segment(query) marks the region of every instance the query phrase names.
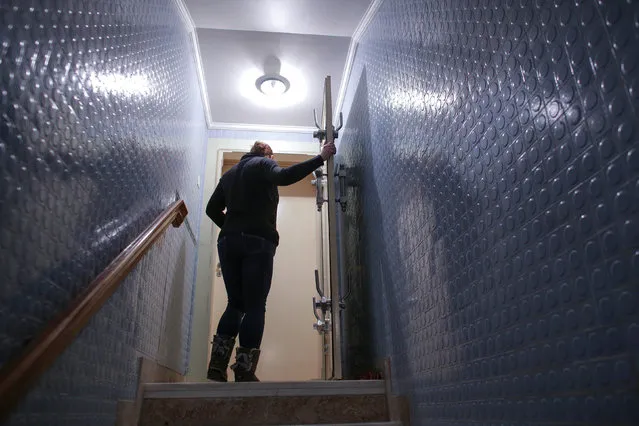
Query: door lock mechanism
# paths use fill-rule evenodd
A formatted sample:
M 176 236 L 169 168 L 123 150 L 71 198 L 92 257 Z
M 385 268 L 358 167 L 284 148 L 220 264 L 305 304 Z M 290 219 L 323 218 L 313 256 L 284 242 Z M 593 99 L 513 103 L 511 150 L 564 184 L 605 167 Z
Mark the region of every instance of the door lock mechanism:
M 317 311 L 317 309 L 320 309 L 324 315 L 325 313 L 331 309 L 331 303 L 332 303 L 330 298 L 322 297 L 321 297 L 319 301 L 314 296 L 313 298 L 313 302 L 315 311 Z
M 330 315 L 332 303 L 331 299 L 324 296 L 319 280 L 319 271 L 315 269 L 315 277 L 316 289 L 320 298 L 313 297 L 313 311 L 316 321 L 312 327 L 320 333 L 327 333 L 331 331 L 330 320 Z
M 319 320 L 319 319 L 313 324 L 313 328 L 319 332 L 320 333 L 325 333 L 330 332 L 330 321 L 329 319 L 323 320 Z

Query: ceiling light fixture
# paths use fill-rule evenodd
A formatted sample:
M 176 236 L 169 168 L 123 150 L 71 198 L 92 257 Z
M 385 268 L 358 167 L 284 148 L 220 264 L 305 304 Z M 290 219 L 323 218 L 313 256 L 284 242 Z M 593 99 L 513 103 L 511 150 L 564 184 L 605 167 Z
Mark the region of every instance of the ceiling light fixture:
M 238 77 L 237 84 L 241 96 L 260 108 L 271 109 L 280 109 L 294 107 L 307 99 L 307 82 L 300 69 L 285 62 L 281 62 L 276 58 L 270 58 L 261 68 L 250 64 Z M 273 79 L 278 82 L 268 81 Z
M 256 80 L 255 83 L 256 88 L 263 94 L 267 96 L 272 97 L 281 96 L 289 90 L 290 86 L 290 82 L 284 77 L 280 75 L 263 75 Z

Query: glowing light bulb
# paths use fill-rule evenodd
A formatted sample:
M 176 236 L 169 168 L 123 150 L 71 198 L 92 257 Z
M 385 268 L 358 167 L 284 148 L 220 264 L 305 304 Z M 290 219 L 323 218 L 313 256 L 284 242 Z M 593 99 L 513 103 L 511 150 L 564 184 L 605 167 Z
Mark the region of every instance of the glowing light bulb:
M 264 94 L 268 96 L 277 96 L 281 95 L 285 93 L 287 89 L 286 85 L 282 81 L 275 79 L 270 79 L 261 83 L 260 87 L 260 91 Z

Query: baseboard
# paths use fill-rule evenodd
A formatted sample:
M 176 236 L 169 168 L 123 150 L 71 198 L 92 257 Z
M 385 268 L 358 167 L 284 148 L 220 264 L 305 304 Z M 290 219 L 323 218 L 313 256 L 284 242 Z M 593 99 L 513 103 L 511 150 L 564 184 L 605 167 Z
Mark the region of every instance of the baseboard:
M 398 394 L 395 386 L 393 386 L 392 380 L 391 357 L 384 358 L 383 370 L 386 389 L 387 403 L 390 421 L 397 422 L 405 426 L 410 426 L 411 423 L 410 418 L 410 408 L 409 399 L 404 395 Z
M 144 385 L 148 383 L 170 383 L 185 382 L 185 376 L 171 369 L 145 357 L 138 358 L 138 377 L 135 401 L 125 400 L 118 401 L 116 426 L 138 426 L 144 395 Z

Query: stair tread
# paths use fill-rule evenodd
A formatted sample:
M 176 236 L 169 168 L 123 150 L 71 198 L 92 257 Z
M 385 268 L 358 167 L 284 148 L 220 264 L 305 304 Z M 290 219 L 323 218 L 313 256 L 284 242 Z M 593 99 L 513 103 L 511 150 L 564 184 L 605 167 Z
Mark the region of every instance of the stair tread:
M 384 381 L 380 380 L 363 381 L 318 381 L 296 382 L 256 382 L 234 383 L 199 382 L 165 383 L 144 384 L 144 397 L 152 399 L 159 398 L 214 398 L 237 397 L 272 396 L 301 396 L 324 395 L 328 396 L 349 395 L 376 395 L 385 393 L 385 386 Z

